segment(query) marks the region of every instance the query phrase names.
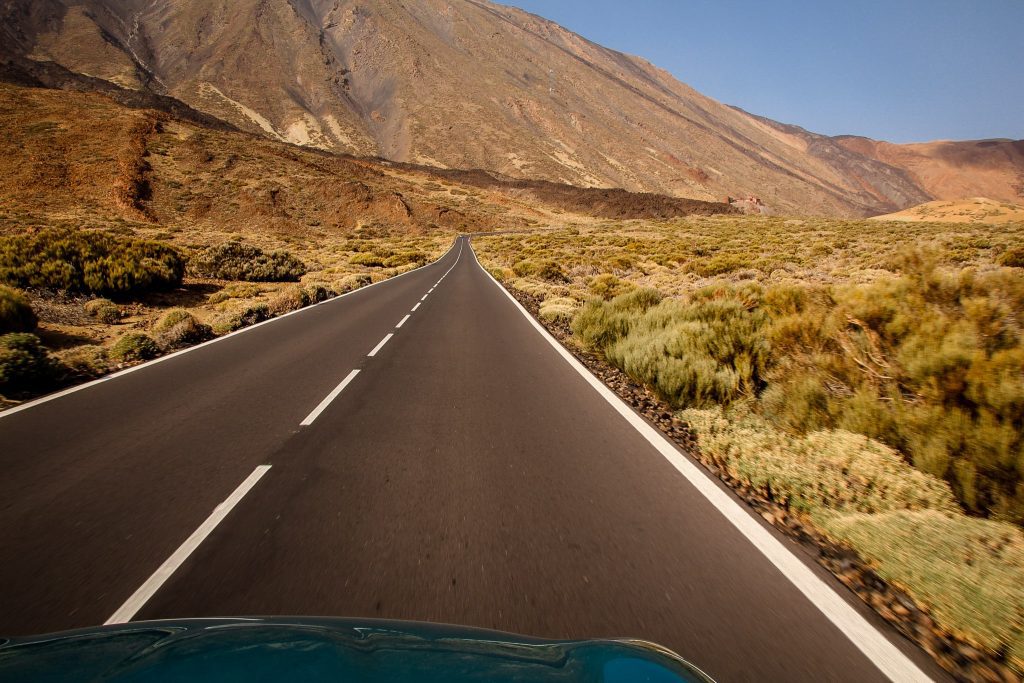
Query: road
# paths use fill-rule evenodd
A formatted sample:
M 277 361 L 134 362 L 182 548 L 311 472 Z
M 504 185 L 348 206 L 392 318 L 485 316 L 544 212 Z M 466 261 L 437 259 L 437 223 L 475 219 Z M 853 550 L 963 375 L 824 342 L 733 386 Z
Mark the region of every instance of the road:
M 0 418 L 0 634 L 17 635 L 99 624 L 108 620 L 267 614 L 360 616 L 449 622 L 556 638 L 631 636 L 657 641 L 690 659 L 720 680 L 869 681 L 942 674 L 923 654 L 901 638 L 786 539 L 738 506 L 731 492 L 696 470 L 686 456 L 644 435 L 645 422 L 601 393 L 563 357 L 478 263 L 465 237 L 442 258 L 423 268 Z M 883 656 L 866 656 L 863 644 L 874 639 L 893 651 Z M 827 600 L 837 600 L 853 617 L 829 619 Z M 811 579 L 792 580 L 793 563 Z M 769 551 L 750 541 L 764 536 Z

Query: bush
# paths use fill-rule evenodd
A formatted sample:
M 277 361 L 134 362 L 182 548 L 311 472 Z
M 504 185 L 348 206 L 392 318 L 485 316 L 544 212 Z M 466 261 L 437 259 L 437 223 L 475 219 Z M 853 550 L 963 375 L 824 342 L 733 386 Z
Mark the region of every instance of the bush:
M 257 247 L 237 241 L 232 241 L 225 244 L 209 247 L 193 257 L 190 266 L 197 275 L 219 279 L 255 282 L 271 282 L 298 281 L 306 272 L 306 266 L 302 261 L 288 252 L 278 251 L 267 254 Z
M 1024 350 L 1019 323 L 1024 313 L 1024 278 L 1010 269 L 980 274 L 970 269 L 942 271 L 927 254 L 910 254 L 900 261 L 901 277 L 844 287 L 826 296 L 809 288 L 783 297 L 776 292 L 768 309 L 771 315 L 772 366 L 760 408 L 777 424 L 797 433 L 820 428 L 840 427 L 870 436 L 902 451 L 921 470 L 946 479 L 961 502 L 971 511 L 1024 522 Z
M 662 294 L 654 289 L 642 288 L 617 296 L 610 302 L 595 300 L 589 301 L 574 318 L 572 326 L 573 334 L 580 338 L 585 345 L 597 350 L 602 350 L 628 333 L 631 324 L 637 317 L 662 301 Z
M 311 303 L 311 299 L 308 293 L 300 286 L 292 286 L 279 292 L 270 300 L 268 308 L 273 315 L 279 315 L 305 307 Z
M 614 275 L 609 273 L 603 273 L 592 278 L 588 285 L 589 291 L 596 296 L 608 301 L 635 288 L 633 284 L 627 281 L 623 281 Z
M 512 269 L 515 274 L 520 277 L 528 277 L 533 276 L 549 282 L 568 282 L 569 280 L 561 266 L 556 262 L 550 259 L 535 261 L 527 259 L 519 262 L 514 265 Z
M 336 296 L 335 292 L 322 284 L 311 284 L 304 288 L 305 293 L 309 300 L 309 304 L 317 304 Z
M 573 316 L 578 309 L 578 304 L 574 299 L 567 297 L 553 297 L 543 301 L 540 306 L 539 311 L 539 315 L 542 319 L 550 321 L 562 320 L 567 322 L 572 320 Z
M 93 345 L 84 345 L 61 351 L 56 354 L 59 361 L 72 377 L 91 379 L 107 373 L 110 369 L 107 351 L 104 347 Z
M 253 325 L 271 318 L 272 316 L 269 306 L 263 303 L 259 303 L 250 306 L 239 312 L 223 316 L 214 322 L 213 331 L 219 334 L 224 334 L 236 331 L 245 327 Z
M 205 341 L 213 337 L 213 332 L 210 326 L 199 322 L 193 315 L 182 309 L 173 309 L 164 315 L 157 324 L 155 329 L 159 343 L 167 349 L 180 348 Z
M 380 268 L 385 266 L 385 259 L 377 254 L 365 252 L 367 253 L 358 253 L 349 259 L 349 263 L 353 265 L 363 266 L 367 267 Z
M 413 250 L 396 253 L 385 260 L 383 265 L 387 267 L 399 267 L 411 264 L 420 265 L 424 265 L 429 261 L 429 257 L 425 253 Z
M 109 351 L 109 357 L 113 360 L 119 362 L 133 362 L 150 360 L 159 356 L 161 352 L 159 345 L 150 337 L 142 333 L 131 332 L 122 336 Z
M 334 285 L 339 294 L 343 294 L 360 288 L 368 285 L 372 283 L 372 277 L 367 274 L 351 274 L 341 279 Z
M 893 449 L 862 436 L 839 430 L 817 431 L 801 436 L 790 435 L 773 428 L 771 424 L 741 407 L 726 415 L 721 408 L 683 410 L 680 415 L 697 434 L 701 450 L 735 477 L 782 505 L 807 513 L 831 511 L 877 513 L 895 510 L 918 510 L 925 509 L 953 512 L 958 511 L 949 484 L 914 469 Z
M 10 287 L 0 285 L 0 334 L 15 332 L 32 332 L 36 328 L 38 321 L 27 298 L 19 291 Z
M 1009 267 L 1024 268 L 1024 247 L 1016 247 L 1007 250 L 999 257 L 999 264 L 1005 266 Z
M 876 515 L 852 514 L 828 516 L 821 522 L 830 535 L 852 546 L 875 567 L 882 577 L 897 585 L 907 587 L 912 595 L 928 607 L 940 623 L 992 652 L 1004 652 L 1018 670 L 1024 668 L 1024 632 L 1020 627 L 1020 615 L 1024 613 L 1024 536 L 1020 529 L 1009 524 L 929 510 L 916 511 L 896 511 Z
M 763 384 L 769 349 L 765 329 L 767 319 L 763 312 L 750 310 L 740 296 L 728 290 L 701 290 L 685 300 L 667 300 L 656 303 L 660 297 L 645 289 L 615 297 L 611 302 L 591 301 L 574 322 L 574 331 L 585 343 L 603 352 L 608 360 L 635 379 L 649 386 L 661 397 L 674 406 L 701 406 L 717 403 L 726 404 L 744 396 L 752 396 Z
M 84 306 L 85 312 L 91 316 L 96 318 L 102 322 L 109 324 L 113 324 L 119 321 L 122 316 L 120 308 L 110 300 L 103 298 L 89 300 Z
M 37 335 L 26 333 L 12 333 L 0 336 L 0 393 L 9 398 L 19 398 L 36 394 L 53 388 L 59 375 L 59 365 L 50 357 Z
M 106 233 L 49 229 L 34 233 L 0 239 L 0 282 L 18 287 L 124 296 L 180 286 L 184 272 L 184 261 L 175 249 L 162 243 L 117 237 Z

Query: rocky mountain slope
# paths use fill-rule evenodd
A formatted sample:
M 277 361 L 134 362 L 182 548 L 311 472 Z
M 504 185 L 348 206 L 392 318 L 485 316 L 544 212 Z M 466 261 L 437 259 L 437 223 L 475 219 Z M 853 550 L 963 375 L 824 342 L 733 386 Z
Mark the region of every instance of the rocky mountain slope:
M 776 212 L 869 216 L 900 209 L 935 198 L 919 178 L 930 174 L 894 164 L 830 138 L 755 117 L 704 96 L 644 60 L 606 49 L 540 17 L 482 0 L 32 0 L 10 0 L 0 7 L 0 58 L 21 62 L 29 71 L 51 61 L 73 72 L 174 98 L 236 126 L 283 141 L 342 152 L 459 169 L 485 169 L 509 176 L 588 186 L 613 187 L 707 200 L 755 195 Z M 1018 178 L 1020 158 L 994 173 Z
M 896 144 L 854 136 L 835 137 L 836 143 L 849 150 L 906 171 L 914 182 L 936 199 L 951 200 L 984 197 L 1011 203 L 1024 203 L 1024 142 L 1002 139 L 967 141 L 938 141 L 926 143 Z

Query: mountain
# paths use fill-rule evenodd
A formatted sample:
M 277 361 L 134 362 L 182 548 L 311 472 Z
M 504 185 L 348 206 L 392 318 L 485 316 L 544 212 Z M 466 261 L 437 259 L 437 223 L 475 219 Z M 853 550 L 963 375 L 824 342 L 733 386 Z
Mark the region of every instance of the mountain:
M 935 198 L 914 169 L 859 151 L 846 142 L 763 119 L 708 98 L 640 58 L 606 49 L 538 16 L 481 0 L 9 0 L 0 6 L 0 58 L 36 75 L 53 62 L 76 74 L 179 100 L 194 110 L 278 140 L 340 152 L 456 169 L 484 169 L 508 176 L 584 186 L 612 187 L 706 200 L 755 195 L 777 212 L 862 216 L 894 211 Z M 1019 157 L 1004 172 L 1016 182 L 1022 167 Z
M 1024 140 L 1017 141 L 1002 139 L 967 141 L 938 141 L 926 143 L 896 144 L 854 136 L 842 136 L 835 139 L 838 144 L 851 151 L 906 171 L 914 182 L 935 199 L 952 200 L 979 197 L 986 197 L 1009 203 L 1024 203 Z
M 929 202 L 894 213 L 873 217 L 873 220 L 915 222 L 966 223 L 978 223 L 1001 224 L 1012 222 L 1024 222 L 1024 206 L 1007 203 L 981 197 L 976 197 L 964 200 L 938 200 Z

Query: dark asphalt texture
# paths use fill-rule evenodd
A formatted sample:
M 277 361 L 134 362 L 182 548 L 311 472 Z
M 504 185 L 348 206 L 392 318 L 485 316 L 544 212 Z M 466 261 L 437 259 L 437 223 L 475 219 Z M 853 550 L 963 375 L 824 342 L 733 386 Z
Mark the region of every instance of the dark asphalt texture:
M 0 427 L 0 633 L 19 636 L 103 623 L 259 464 L 273 467 L 140 611 L 135 619 L 243 615 L 317 615 L 409 619 L 454 623 L 553 638 L 636 637 L 658 642 L 690 659 L 720 681 L 884 681 L 873 664 L 560 356 L 478 265 L 464 237 L 444 258 L 417 271 L 5 417 Z M 783 538 L 789 547 L 937 681 L 942 672 L 807 558 L 802 548 Z M 298 425 L 353 368 L 362 371 L 309 427 Z M 394 327 L 448 269 L 450 273 L 400 330 Z M 374 358 L 366 355 L 388 332 L 396 334 Z

